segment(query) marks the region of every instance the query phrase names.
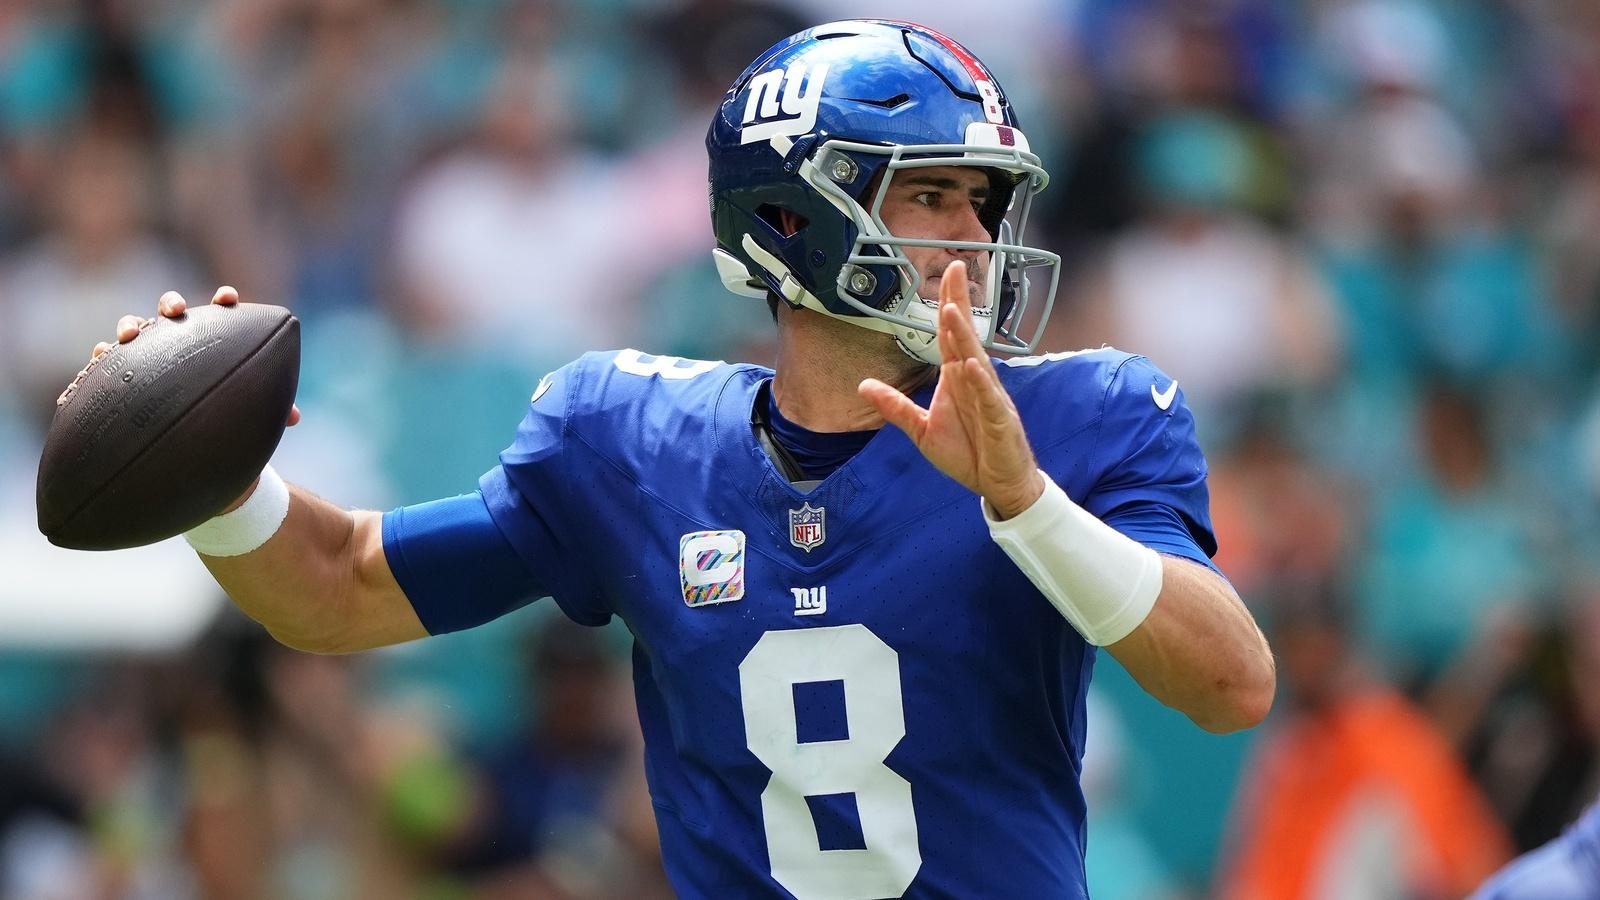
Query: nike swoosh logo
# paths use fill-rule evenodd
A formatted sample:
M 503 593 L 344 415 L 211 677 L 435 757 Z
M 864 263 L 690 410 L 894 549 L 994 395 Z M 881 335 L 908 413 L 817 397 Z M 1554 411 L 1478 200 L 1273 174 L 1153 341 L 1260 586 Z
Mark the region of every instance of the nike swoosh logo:
M 1165 391 L 1158 392 L 1154 384 L 1151 387 L 1151 395 L 1158 408 L 1164 411 L 1169 409 L 1174 399 L 1175 399 L 1178 382 L 1174 379 Z
M 556 374 L 552 372 L 544 376 L 537 387 L 531 398 L 530 403 L 538 401 L 549 389 L 553 383 L 553 375 Z

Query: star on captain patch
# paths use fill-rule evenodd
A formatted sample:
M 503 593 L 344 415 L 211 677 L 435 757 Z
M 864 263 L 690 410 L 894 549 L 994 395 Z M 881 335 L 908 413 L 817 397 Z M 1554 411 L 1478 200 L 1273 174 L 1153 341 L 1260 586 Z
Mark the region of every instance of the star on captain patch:
M 801 508 L 788 510 L 791 544 L 808 552 L 820 545 L 826 540 L 825 525 L 825 508 L 812 507 L 807 501 Z

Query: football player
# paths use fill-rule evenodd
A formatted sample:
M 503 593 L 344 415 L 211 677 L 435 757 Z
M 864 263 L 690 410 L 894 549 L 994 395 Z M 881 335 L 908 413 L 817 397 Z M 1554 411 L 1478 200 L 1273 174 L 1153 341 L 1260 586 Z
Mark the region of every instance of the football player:
M 1025 243 L 1030 204 L 1049 179 L 998 82 L 974 56 L 950 38 L 915 24 L 865 19 L 814 27 L 770 47 L 736 80 L 714 115 L 707 139 L 716 266 L 733 292 L 770 303 L 780 336 L 776 369 L 620 351 L 588 354 L 540 382 L 515 438 L 473 493 L 381 513 L 344 510 L 265 473 L 242 504 L 187 536 L 233 600 L 286 644 L 318 652 L 348 652 L 476 626 L 547 595 L 573 620 L 598 626 L 619 615 L 633 633 L 637 701 L 666 871 L 681 897 L 1084 897 L 1084 800 L 1078 783 L 1089 675 L 1103 646 L 1154 696 L 1216 733 L 1251 727 L 1267 714 L 1276 681 L 1270 651 L 1250 615 L 1213 564 L 1205 462 L 1179 385 L 1144 358 L 1112 349 L 1031 356 L 1056 289 L 1059 257 Z M 181 312 L 183 299 L 167 294 L 162 314 Z

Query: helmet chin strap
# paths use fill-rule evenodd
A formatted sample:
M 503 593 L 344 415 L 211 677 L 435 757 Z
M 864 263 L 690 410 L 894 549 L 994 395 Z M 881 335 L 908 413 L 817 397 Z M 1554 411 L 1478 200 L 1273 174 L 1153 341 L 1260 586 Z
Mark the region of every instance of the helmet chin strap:
M 803 307 L 853 325 L 893 336 L 898 347 L 910 357 L 930 365 L 939 365 L 942 361 L 937 338 L 938 301 L 913 295 L 902 314 L 916 323 L 927 325 L 929 332 L 910 328 L 865 315 L 849 316 L 835 314 L 801 285 L 779 258 L 765 250 L 747 233 L 743 238 L 742 247 L 758 265 L 762 266 L 780 285 L 780 296 L 792 306 Z M 994 305 L 992 295 L 990 306 L 972 309 L 971 318 L 980 343 L 987 341 L 992 330 Z M 991 296 L 996 279 L 992 267 L 988 278 Z
M 935 329 L 935 334 L 890 326 L 900 350 L 913 358 L 931 365 L 939 365 L 942 360 L 936 332 L 940 301 L 927 299 L 919 295 L 912 298 L 903 313 L 907 318 Z M 992 325 L 992 307 L 971 309 L 972 322 L 980 342 L 988 340 Z
M 893 328 L 898 346 L 914 359 L 937 366 L 942 361 L 937 339 L 937 324 L 940 302 L 915 295 L 902 313 L 914 322 L 927 324 L 935 333 L 928 333 L 902 328 Z M 996 266 L 991 266 L 986 277 L 985 292 L 989 301 L 987 306 L 971 308 L 971 317 L 974 329 L 980 342 L 987 342 L 992 332 L 994 313 L 998 305 L 998 289 L 1000 281 Z

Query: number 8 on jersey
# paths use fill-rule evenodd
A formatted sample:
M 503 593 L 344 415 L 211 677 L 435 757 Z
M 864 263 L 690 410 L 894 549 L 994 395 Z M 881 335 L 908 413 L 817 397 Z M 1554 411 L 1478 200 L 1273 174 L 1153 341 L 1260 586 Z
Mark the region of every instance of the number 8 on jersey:
M 801 900 L 860 900 L 904 894 L 922 865 L 909 783 L 883 763 L 905 734 L 898 654 L 862 624 L 766 632 L 738 666 L 748 749 L 773 773 L 760 801 L 773 878 Z M 849 736 L 843 740 L 800 742 L 794 688 L 797 683 L 841 681 Z M 865 848 L 822 850 L 806 798 L 853 793 Z

